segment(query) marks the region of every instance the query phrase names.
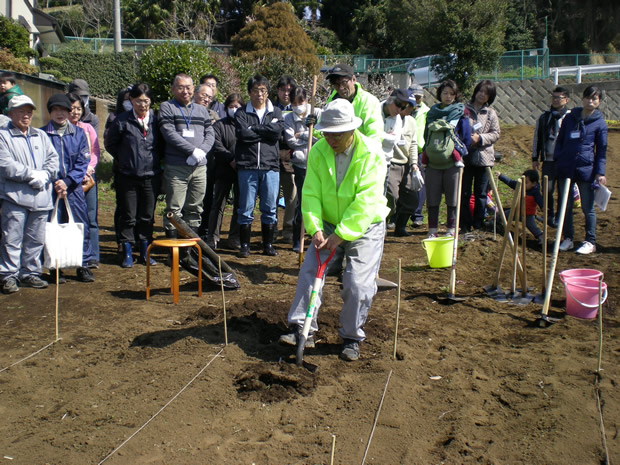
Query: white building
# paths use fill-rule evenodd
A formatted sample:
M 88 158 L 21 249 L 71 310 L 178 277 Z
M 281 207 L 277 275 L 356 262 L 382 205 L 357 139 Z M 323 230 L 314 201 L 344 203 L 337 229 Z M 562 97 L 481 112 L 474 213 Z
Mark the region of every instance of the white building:
M 30 47 L 38 51 L 41 56 L 44 52 L 44 45 L 49 44 L 58 44 L 65 41 L 57 20 L 36 7 L 36 0 L 0 0 L 0 15 L 11 18 L 26 28 L 30 35 Z

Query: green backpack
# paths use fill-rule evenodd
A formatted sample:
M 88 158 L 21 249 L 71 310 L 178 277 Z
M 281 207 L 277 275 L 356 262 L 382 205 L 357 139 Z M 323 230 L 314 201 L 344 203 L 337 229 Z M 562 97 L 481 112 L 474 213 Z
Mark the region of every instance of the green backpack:
M 428 138 L 425 144 L 425 150 L 429 160 L 429 164 L 432 168 L 442 170 L 447 169 L 454 165 L 454 160 L 452 156 L 455 146 L 456 137 L 454 133 L 454 129 L 450 123 L 442 119 L 439 119 L 428 125 Z

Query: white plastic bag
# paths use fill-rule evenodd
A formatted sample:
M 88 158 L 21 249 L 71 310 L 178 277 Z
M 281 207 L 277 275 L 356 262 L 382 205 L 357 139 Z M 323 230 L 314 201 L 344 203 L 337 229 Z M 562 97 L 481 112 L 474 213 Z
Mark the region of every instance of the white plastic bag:
M 82 266 L 82 260 L 84 228 L 84 224 L 75 222 L 67 198 L 63 199 L 68 213 L 68 223 L 59 224 L 57 218 L 57 212 L 60 198 L 57 198 L 50 221 L 46 223 L 44 255 L 44 266 L 49 269 L 74 267 L 78 267 Z
M 611 191 L 604 185 L 598 185 L 594 190 L 594 202 L 597 207 L 602 211 L 606 211 L 609 200 L 611 196 Z

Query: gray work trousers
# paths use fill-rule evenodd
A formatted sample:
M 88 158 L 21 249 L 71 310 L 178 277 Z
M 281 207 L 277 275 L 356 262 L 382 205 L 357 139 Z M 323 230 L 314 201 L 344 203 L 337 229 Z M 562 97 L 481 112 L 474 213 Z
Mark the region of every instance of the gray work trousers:
M 29 276 L 38 276 L 42 273 L 41 254 L 44 246 L 45 234 L 45 224 L 50 211 L 33 211 L 3 199 L 1 221 L 2 235 L 0 255 L 0 280 L 5 281 L 8 277 L 21 278 Z
M 206 166 L 166 165 L 164 169 L 164 188 L 166 196 L 166 213 L 170 211 L 178 215 L 193 229 L 197 231 L 201 223 L 202 205 L 206 190 Z M 164 215 L 164 226 L 166 230 L 174 230 L 174 227 Z
M 385 222 L 372 224 L 361 238 L 351 241 L 345 241 L 341 243 L 333 259 L 342 261 L 343 254 L 346 261 L 343 276 L 343 288 L 341 292 L 343 303 L 340 313 L 340 325 L 339 334 L 341 338 L 361 341 L 366 338 L 363 329 L 373 298 L 377 291 L 376 280 L 382 257 L 385 232 Z M 306 253 L 305 258 L 299 273 L 296 293 L 288 314 L 288 320 L 290 327 L 303 325 L 318 265 L 314 248 L 312 244 Z M 324 277 L 319 291 L 310 332 L 311 334 L 318 330 L 317 318 L 321 302 L 322 289 L 325 278 Z M 324 233 L 327 238 L 336 228 L 332 225 L 324 222 Z M 329 255 L 329 250 L 320 250 L 320 260 L 325 260 Z

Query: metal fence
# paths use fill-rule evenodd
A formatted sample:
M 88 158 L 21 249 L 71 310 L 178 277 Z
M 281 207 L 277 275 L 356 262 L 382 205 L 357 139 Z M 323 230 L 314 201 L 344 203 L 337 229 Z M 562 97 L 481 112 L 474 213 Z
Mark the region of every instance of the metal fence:
M 550 55 L 548 49 L 540 48 L 505 52 L 500 58 L 495 69 L 479 73 L 479 79 L 491 79 L 495 81 L 504 81 L 530 79 L 549 79 L 551 68 L 600 64 L 620 63 L 620 54 L 578 54 Z M 352 66 L 356 73 L 384 74 L 389 73 L 408 73 L 420 84 L 429 86 L 438 81 L 432 70 L 433 55 L 417 58 L 375 58 L 371 55 L 317 55 L 322 63 L 322 68 L 326 69 L 338 63 L 346 63 Z M 203 46 L 216 53 L 229 53 L 231 46 L 224 44 L 214 44 L 198 40 L 165 40 L 125 38 L 120 42 L 124 51 L 140 52 L 152 44 L 167 42 L 178 43 L 191 43 Z M 67 42 L 80 41 L 91 46 L 96 53 L 113 51 L 113 38 L 85 38 L 65 36 Z M 620 73 L 611 73 L 612 78 L 620 79 Z M 53 43 L 51 52 L 57 51 L 58 46 Z
M 168 42 L 175 43 L 189 43 L 205 47 L 216 53 L 227 53 L 233 46 L 225 44 L 212 44 L 206 41 L 198 40 L 178 40 L 142 39 L 122 38 L 121 45 L 123 51 L 141 52 L 146 48 L 153 44 L 164 43 Z M 66 42 L 82 42 L 90 46 L 95 53 L 100 53 L 113 51 L 114 47 L 114 38 L 85 38 L 69 36 L 65 36 Z M 52 52 L 56 51 L 60 45 L 52 44 Z

